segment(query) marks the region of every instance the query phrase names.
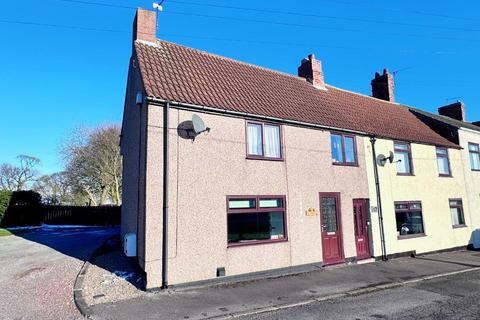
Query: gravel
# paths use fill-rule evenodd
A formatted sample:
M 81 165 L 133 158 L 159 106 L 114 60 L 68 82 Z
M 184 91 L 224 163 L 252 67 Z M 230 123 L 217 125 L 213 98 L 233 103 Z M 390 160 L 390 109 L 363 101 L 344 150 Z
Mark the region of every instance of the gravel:
M 134 298 L 142 296 L 147 294 L 142 290 L 144 283 L 142 274 L 135 265 L 134 262 L 125 256 L 122 251 L 117 248 L 113 252 L 107 253 L 96 257 L 93 262 L 88 268 L 84 278 L 83 289 L 84 298 L 87 305 L 94 305 L 102 303 L 117 302 L 126 299 Z

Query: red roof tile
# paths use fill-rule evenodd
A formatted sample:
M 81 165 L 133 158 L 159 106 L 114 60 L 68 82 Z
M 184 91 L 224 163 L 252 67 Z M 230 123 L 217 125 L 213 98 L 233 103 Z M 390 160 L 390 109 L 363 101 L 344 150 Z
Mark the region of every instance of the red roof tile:
M 400 140 L 455 147 L 458 147 L 433 131 L 419 119 L 405 106 L 385 101 L 326 85 L 327 90 L 318 89 L 302 78 L 237 61 L 164 41 L 158 40 L 156 45 L 137 41 L 135 45 L 136 53 L 146 92 L 148 96 L 167 100 L 255 114 L 362 132 L 380 137 Z

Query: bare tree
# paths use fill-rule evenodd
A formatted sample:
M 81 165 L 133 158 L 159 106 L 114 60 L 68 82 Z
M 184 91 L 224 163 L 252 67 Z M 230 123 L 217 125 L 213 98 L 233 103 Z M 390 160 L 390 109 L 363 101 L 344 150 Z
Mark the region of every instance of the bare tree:
M 20 155 L 16 157 L 20 165 L 16 166 L 6 163 L 5 163 L 0 166 L 0 188 L 11 191 L 16 191 L 25 190 L 35 179 L 38 174 L 36 167 L 40 164 L 40 160 L 38 158 L 26 155 Z
M 71 139 L 66 142 L 62 149 L 63 156 L 66 162 L 66 167 L 65 172 L 73 193 L 78 195 L 87 197 L 91 205 L 116 204 L 121 204 L 121 178 L 122 168 L 119 144 L 120 133 L 120 129 L 118 125 L 108 125 L 90 129 L 81 128 L 74 131 Z
M 58 172 L 50 175 L 43 175 L 38 178 L 33 185 L 31 189 L 41 194 L 44 203 L 53 205 L 58 204 L 73 204 L 77 202 L 73 194 L 65 172 Z

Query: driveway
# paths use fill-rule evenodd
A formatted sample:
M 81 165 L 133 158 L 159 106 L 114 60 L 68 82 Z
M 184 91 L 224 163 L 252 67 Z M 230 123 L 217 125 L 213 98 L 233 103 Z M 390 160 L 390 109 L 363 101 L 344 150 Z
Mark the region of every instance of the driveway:
M 0 237 L 0 319 L 82 319 L 73 300 L 73 287 L 76 277 L 84 262 L 103 241 L 119 232 L 118 228 L 79 228 L 77 229 L 37 229 L 14 236 Z

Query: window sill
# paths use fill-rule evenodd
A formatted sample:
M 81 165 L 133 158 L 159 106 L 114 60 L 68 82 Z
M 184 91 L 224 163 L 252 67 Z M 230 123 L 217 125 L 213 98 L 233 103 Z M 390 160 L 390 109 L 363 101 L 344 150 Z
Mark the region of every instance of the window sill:
M 277 243 L 288 242 L 288 238 L 284 238 L 286 239 L 270 240 L 260 240 L 256 241 L 248 242 L 235 243 L 227 244 L 227 248 L 232 248 L 248 246 L 260 245 L 267 244 L 272 244 Z
M 354 167 L 359 167 L 358 163 L 344 163 L 332 162 L 332 165 L 339 166 Z
M 246 159 L 251 160 L 255 160 L 272 161 L 284 161 L 284 159 L 282 158 L 272 158 L 257 156 L 247 156 Z
M 452 225 L 453 230 L 454 229 L 465 228 L 468 226 L 464 224 L 460 224 L 462 225 Z
M 480 172 L 480 169 L 471 169 L 471 171 Z
M 439 174 L 439 177 L 452 178 L 454 177 L 450 174 L 451 175 L 443 174 Z
M 402 235 L 398 235 L 397 238 L 397 240 L 409 239 L 423 237 L 428 236 L 424 233 L 420 233 L 418 234 Z
M 397 173 L 397 176 L 416 176 L 414 174 L 410 173 Z

